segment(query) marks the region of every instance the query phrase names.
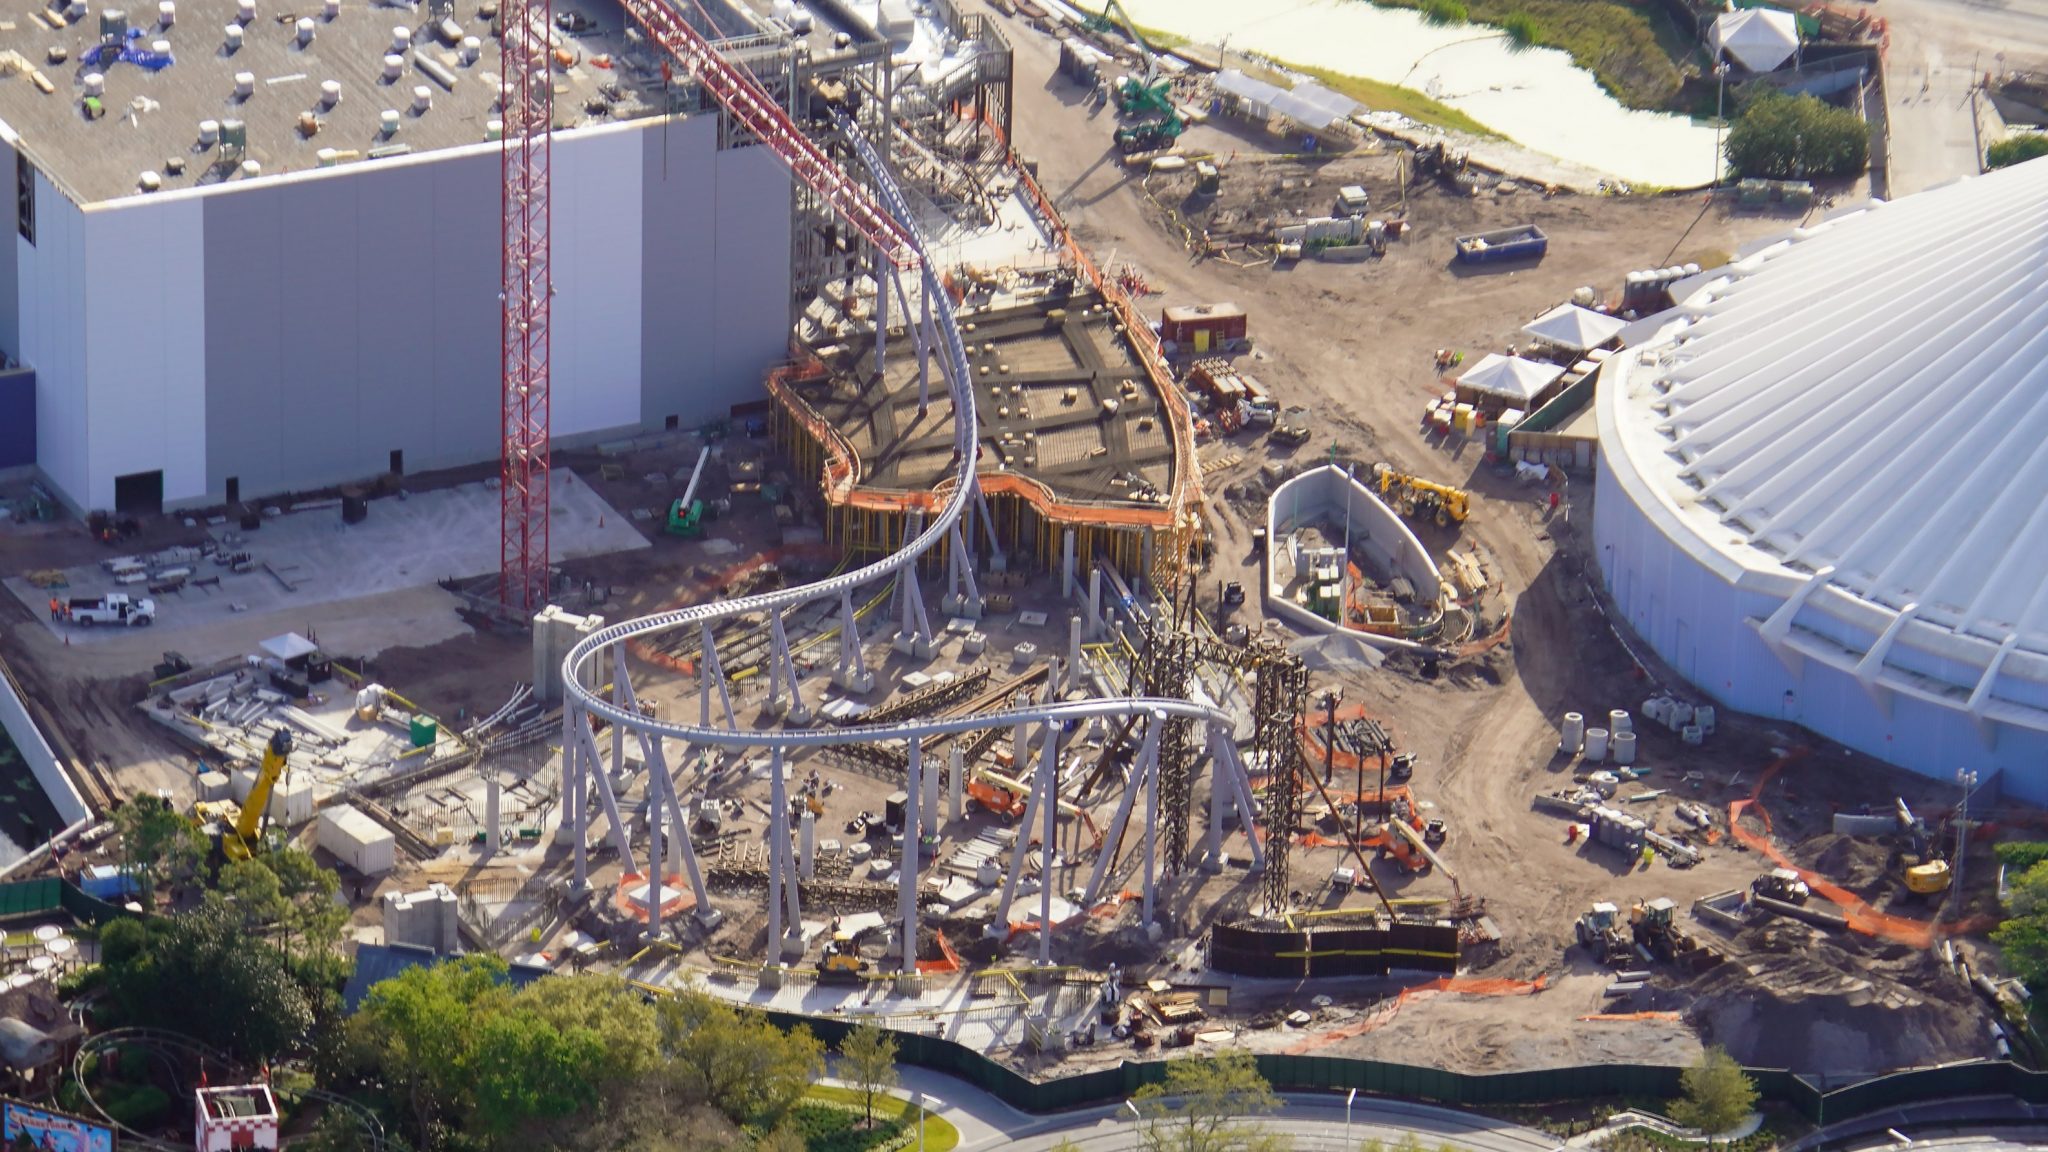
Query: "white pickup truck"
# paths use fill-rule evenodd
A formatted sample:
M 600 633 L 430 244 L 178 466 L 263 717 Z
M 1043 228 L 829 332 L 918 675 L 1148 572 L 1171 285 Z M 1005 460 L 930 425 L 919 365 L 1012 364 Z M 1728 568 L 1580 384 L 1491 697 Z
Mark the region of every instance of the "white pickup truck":
M 132 626 L 148 626 L 155 621 L 155 603 L 150 598 L 133 599 L 124 593 L 112 593 L 98 598 L 73 598 L 68 601 L 65 617 L 75 624 L 87 627 L 102 623 Z

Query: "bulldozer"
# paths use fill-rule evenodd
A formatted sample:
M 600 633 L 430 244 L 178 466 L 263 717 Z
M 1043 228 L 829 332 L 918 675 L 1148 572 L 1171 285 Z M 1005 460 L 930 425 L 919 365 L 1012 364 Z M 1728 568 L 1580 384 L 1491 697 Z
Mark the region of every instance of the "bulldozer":
M 1574 923 L 1574 930 L 1578 944 L 1592 955 L 1599 963 L 1624 966 L 1635 962 L 1633 946 L 1628 933 L 1622 925 L 1618 907 L 1613 903 L 1597 902 Z
M 1668 898 L 1660 897 L 1647 902 L 1638 900 L 1630 911 L 1630 932 L 1635 946 L 1657 960 L 1696 972 L 1704 971 L 1718 965 L 1723 959 L 1720 954 L 1679 929 L 1675 920 L 1676 903 Z
M 1438 527 L 1447 527 L 1454 523 L 1463 523 L 1469 515 L 1469 494 L 1463 489 L 1432 483 L 1398 471 L 1384 462 L 1373 466 L 1373 474 L 1379 494 L 1403 515 L 1413 519 L 1433 518 Z

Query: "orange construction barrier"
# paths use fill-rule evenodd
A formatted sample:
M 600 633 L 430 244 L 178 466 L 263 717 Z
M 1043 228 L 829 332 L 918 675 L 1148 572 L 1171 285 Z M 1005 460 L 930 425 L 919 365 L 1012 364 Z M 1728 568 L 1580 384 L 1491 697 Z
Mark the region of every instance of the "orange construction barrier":
M 1533 995 L 1547 987 L 1547 973 L 1530 982 L 1503 978 L 1475 978 L 1443 977 L 1405 989 L 1397 997 L 1364 1016 L 1357 1022 L 1307 1037 L 1284 1051 L 1290 1055 L 1302 1055 L 1334 1042 L 1355 1037 L 1383 1026 L 1392 1020 L 1405 1005 L 1444 994 L 1483 996 Z
M 1823 876 L 1802 868 L 1783 854 L 1770 839 L 1771 823 L 1769 814 L 1760 801 L 1761 792 L 1780 771 L 1809 754 L 1801 747 L 1782 756 L 1765 768 L 1748 798 L 1729 802 L 1729 833 L 1742 844 L 1769 858 L 1777 866 L 1795 870 L 1811 891 L 1841 908 L 1848 927 L 1853 931 L 1924 949 L 1932 946 L 1937 937 L 1964 935 L 1986 931 L 1997 924 L 1996 918 L 1979 916 L 1946 923 L 1927 922 L 1877 911 L 1865 900 Z M 1749 831 L 1739 822 L 1745 813 L 1753 814 L 1765 829 L 1762 835 Z
M 1648 1020 L 1667 1021 L 1682 1021 L 1682 1014 L 1674 1011 L 1640 1011 L 1628 1013 L 1598 1013 L 1577 1017 L 1580 1022 L 1599 1021 L 1619 1022 Z

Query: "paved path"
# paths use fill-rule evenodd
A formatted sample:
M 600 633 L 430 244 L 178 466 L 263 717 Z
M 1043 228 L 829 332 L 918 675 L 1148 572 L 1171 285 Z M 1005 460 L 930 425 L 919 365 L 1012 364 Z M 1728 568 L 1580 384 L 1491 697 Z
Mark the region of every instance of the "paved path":
M 1905 195 L 1977 171 L 1977 142 L 1971 92 L 1986 73 L 2015 69 L 2048 70 L 2048 0 L 2000 0 L 1991 4 L 1969 0 L 1886 0 L 1879 12 L 1888 20 L 1892 46 L 1888 61 L 1892 159 L 1892 196 Z
M 1267 1125 L 1292 1136 L 1298 1152 L 1355 1152 L 1363 1141 L 1376 1138 L 1391 1146 L 1412 1132 L 1427 1149 L 1447 1143 L 1470 1152 L 1556 1152 L 1560 1143 L 1545 1133 L 1486 1117 L 1427 1105 L 1360 1096 L 1351 1111 L 1351 1122 L 1347 1130 L 1345 1099 L 1342 1095 L 1283 1094 L 1283 1110 L 1265 1119 Z M 1140 1148 L 1138 1126 L 1125 1106 L 1115 1105 L 1037 1117 L 1015 1110 L 992 1095 L 961 1080 L 919 1068 L 900 1068 L 901 1093 L 923 1093 L 927 1107 L 953 1124 L 962 1134 L 959 1148 L 968 1152 L 997 1148 L 1022 1152 L 1047 1152 L 1064 1140 L 1071 1140 L 1082 1152 L 1123 1152 Z

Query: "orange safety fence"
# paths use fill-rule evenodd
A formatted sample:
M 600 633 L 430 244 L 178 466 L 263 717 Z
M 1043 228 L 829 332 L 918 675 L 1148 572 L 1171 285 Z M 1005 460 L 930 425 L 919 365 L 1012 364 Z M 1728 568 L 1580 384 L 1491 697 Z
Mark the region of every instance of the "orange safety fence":
M 1326 1045 L 1365 1034 L 1389 1023 L 1406 1005 L 1444 994 L 1479 996 L 1502 996 L 1533 995 L 1547 986 L 1547 973 L 1531 981 L 1497 978 L 1443 977 L 1405 989 L 1394 999 L 1386 1002 L 1352 1023 L 1307 1037 L 1285 1050 L 1287 1055 L 1303 1055 Z
M 916 963 L 916 969 L 921 974 L 954 973 L 962 970 L 963 963 L 944 933 L 941 931 L 934 933 L 943 958 L 935 960 L 921 960 Z
M 1769 813 L 1759 800 L 1764 789 L 1782 769 L 1804 758 L 1808 753 L 1803 747 L 1780 756 L 1763 771 L 1748 798 L 1729 802 L 1729 832 L 1737 841 L 1770 859 L 1775 865 L 1795 871 L 1813 892 L 1840 907 L 1849 930 L 1922 949 L 1932 947 L 1937 937 L 1964 935 L 1986 931 L 1997 924 L 1996 918 L 1978 916 L 1945 923 L 1922 921 L 1878 911 L 1860 897 L 1823 876 L 1798 865 L 1775 846 L 1770 837 L 1772 829 Z M 1741 818 L 1746 813 L 1754 815 L 1765 831 L 1760 835 L 1742 827 Z

